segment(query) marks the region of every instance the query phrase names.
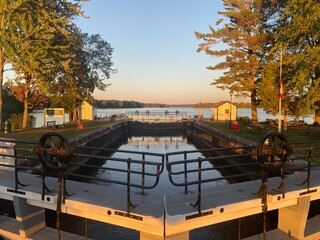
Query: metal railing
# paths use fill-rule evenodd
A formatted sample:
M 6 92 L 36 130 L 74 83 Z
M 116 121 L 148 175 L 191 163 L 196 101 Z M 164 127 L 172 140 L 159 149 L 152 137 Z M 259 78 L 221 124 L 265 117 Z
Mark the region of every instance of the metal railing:
M 110 149 L 106 148 L 84 147 L 79 147 L 73 146 L 73 161 L 69 161 L 67 168 L 72 167 L 78 167 L 78 168 L 95 170 L 113 172 L 127 175 L 123 178 L 114 179 L 110 178 L 88 176 L 88 175 L 69 172 L 64 172 L 64 177 L 74 177 L 107 183 L 122 185 L 127 187 L 127 212 L 129 213 L 131 208 L 135 206 L 131 201 L 131 189 L 132 187 L 141 189 L 141 195 L 145 195 L 145 189 L 152 189 L 156 187 L 159 182 L 161 172 L 163 172 L 165 155 L 156 153 Z M 129 154 L 133 157 L 129 158 L 112 157 L 110 156 L 118 153 L 122 153 Z M 133 182 L 131 178 L 140 179 L 140 182 Z M 90 163 L 78 163 L 81 162 L 88 162 L 85 160 L 90 160 Z M 64 198 L 67 198 L 67 193 L 65 191 Z M 148 176 L 150 181 L 145 181 Z M 100 165 L 96 165 L 98 161 Z M 92 154 L 89 152 L 95 152 Z
M 58 172 L 58 193 L 63 203 L 68 197 L 67 184 L 66 180 L 74 178 L 104 183 L 108 183 L 126 186 L 127 202 L 127 216 L 131 218 L 130 212 L 134 205 L 131 200 L 131 188 L 141 189 L 141 195 L 145 195 L 145 189 L 154 189 L 158 184 L 165 165 L 171 184 L 184 188 L 184 193 L 188 195 L 190 186 L 195 186 L 197 190 L 197 200 L 190 206 L 197 209 L 198 213 L 188 217 L 191 218 L 199 217 L 209 214 L 201 210 L 202 192 L 205 185 L 213 186 L 220 181 L 230 181 L 235 178 L 239 181 L 255 179 L 262 179 L 261 186 L 257 193 L 257 197 L 261 197 L 263 214 L 267 212 L 267 183 L 270 172 L 282 175 L 282 180 L 278 190 L 284 194 L 285 172 L 300 170 L 306 171 L 306 180 L 298 184 L 306 186 L 306 191 L 301 193 L 301 195 L 310 193 L 317 190 L 311 189 L 311 169 L 320 166 L 320 142 L 296 143 L 288 144 L 284 136 L 278 133 L 268 133 L 262 137 L 257 146 L 222 148 L 217 148 L 188 151 L 171 152 L 166 154 L 110 149 L 106 148 L 69 146 L 67 141 L 59 134 L 51 133 L 40 139 L 39 143 L 21 142 L 8 139 L 0 139 L 0 157 L 12 159 L 11 163 L 1 163 L 0 166 L 14 170 L 15 176 L 13 191 L 18 192 L 27 184 L 19 182 L 19 171 L 27 171 L 42 175 L 42 197 L 49 191 L 45 183 L 45 178 L 51 172 Z M 74 170 L 75 168 L 88 170 L 114 172 L 115 176 L 121 174 L 126 177 L 114 178 L 106 178 L 102 176 L 90 176 Z M 131 157 L 120 157 L 124 153 Z M 292 161 L 296 165 L 292 167 Z
M 168 176 L 171 183 L 176 186 L 184 187 L 184 193 L 188 195 L 188 186 L 197 185 L 197 198 L 195 203 L 190 205 L 193 207 L 197 207 L 198 211 L 198 215 L 194 217 L 202 216 L 201 207 L 201 202 L 202 188 L 203 184 L 212 183 L 220 181 L 247 177 L 249 178 L 253 177 L 257 178 L 257 176 L 261 175 L 261 171 L 257 171 L 259 163 L 256 161 L 252 161 L 252 150 L 256 149 L 255 145 L 247 147 L 219 148 L 206 149 L 202 150 L 185 151 L 166 153 L 166 167 L 168 172 Z M 228 170 L 229 174 L 225 176 L 220 175 L 216 176 L 215 172 L 224 170 Z M 240 174 L 238 170 L 233 173 L 229 173 L 234 170 L 245 167 L 248 171 Z M 188 158 L 188 156 L 193 153 L 197 153 L 203 155 L 203 156 L 195 158 Z M 190 179 L 190 174 L 195 174 L 197 178 Z M 234 159 L 238 160 L 236 164 L 232 163 Z M 205 167 L 205 163 L 209 163 Z M 214 155 L 216 156 L 209 156 Z
M 0 156 L 4 159 L 9 159 L 9 161 L 0 163 L 1 167 L 14 170 L 15 176 L 13 192 L 19 192 L 19 188 L 29 185 L 19 181 L 19 171 L 27 171 L 34 174 L 42 175 L 42 197 L 43 201 L 46 193 L 50 191 L 45 182 L 45 177 L 51 175 L 58 176 L 61 189 L 57 189 L 57 193 L 61 193 L 62 203 L 69 195 L 67 189 L 67 180 L 72 177 L 78 179 L 121 185 L 127 187 L 127 213 L 129 214 L 131 210 L 135 206 L 131 201 L 131 188 L 136 188 L 141 189 L 141 194 L 145 196 L 145 189 L 151 189 L 156 187 L 164 168 L 165 155 L 156 153 L 118 150 L 114 149 L 74 146 L 69 149 L 64 149 L 65 140 L 64 138 L 56 140 L 52 138 L 61 135 L 50 133 L 51 134 L 41 148 L 38 143 L 17 141 L 8 139 L 0 139 L 1 148 Z M 85 174 L 74 172 L 75 168 L 81 169 L 84 171 L 93 170 L 106 171 L 116 173 L 113 175 L 124 174 L 127 177 L 118 179 L 106 178 L 102 176 L 89 176 Z M 111 155 L 117 153 L 124 153 L 129 154 L 133 157 L 128 158 L 112 157 Z M 66 158 L 66 155 L 70 155 L 71 160 Z M 133 178 L 140 181 L 133 182 Z M 73 171 L 68 170 L 73 169 Z

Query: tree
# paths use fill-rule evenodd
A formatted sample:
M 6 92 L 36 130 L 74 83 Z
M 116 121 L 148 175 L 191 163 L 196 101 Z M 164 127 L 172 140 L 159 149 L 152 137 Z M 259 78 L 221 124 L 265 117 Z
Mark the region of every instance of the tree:
M 24 0 L 20 6 L 15 9 L 8 28 L 11 38 L 15 44 L 8 44 L 6 51 L 15 71 L 19 75 L 20 87 L 22 82 L 21 77 L 23 78 L 23 85 L 24 95 L 23 99 L 25 108 L 23 118 L 23 128 L 27 127 L 28 109 L 32 105 L 32 101 L 34 96 L 30 91 L 37 85 L 43 91 L 48 92 L 51 84 L 61 74 L 69 71 L 69 63 L 74 56 L 69 50 L 73 42 L 73 37 L 70 32 L 74 24 L 71 21 L 74 16 L 81 14 L 78 1 L 72 3 L 62 0 L 40 0 L 36 1 L 28 0 Z
M 8 49 L 8 45 L 13 44 L 15 44 L 14 43 L 10 36 L 8 27 L 10 25 L 10 21 L 12 20 L 15 10 L 19 8 L 22 4 L 22 0 L 18 1 L 14 0 L 1 0 L 0 3 L 0 20 L 1 18 L 0 25 L 0 126 L 2 126 L 3 118 L 3 89 L 4 71 L 5 65 L 9 63 L 6 50 Z
M 300 116 L 310 113 L 310 110 L 315 109 L 320 98 L 319 94 L 320 86 L 320 63 L 319 56 L 320 50 L 319 46 L 320 14 L 320 5 L 317 1 L 298 0 L 280 2 L 278 10 L 279 14 L 277 20 L 272 27 L 275 38 L 273 47 L 269 51 L 269 57 L 264 67 L 264 74 L 259 91 L 259 97 L 261 98 L 263 107 L 268 111 L 274 113 L 279 99 L 279 81 L 281 76 L 284 92 L 284 97 L 282 100 L 282 107 L 285 123 L 287 115 Z M 282 67 L 283 71 L 282 77 L 279 72 L 280 55 L 283 55 Z M 270 92 L 264 86 L 266 85 L 275 90 Z
M 53 86 L 53 90 L 57 87 L 60 89 L 53 91 L 59 94 L 52 98 L 52 104 L 54 105 L 61 104 L 61 99 L 66 99 L 65 103 L 68 103 L 69 106 L 72 106 L 73 112 L 71 120 L 76 121 L 77 114 L 75 114 L 76 108 L 82 100 L 92 101 L 93 99 L 92 95 L 95 89 L 104 90 L 111 84 L 105 83 L 105 80 L 110 78 L 112 73 L 116 71 L 111 67 L 113 66 L 112 57 L 113 49 L 110 44 L 106 41 L 98 34 L 90 35 L 75 29 L 74 33 L 77 38 L 77 43 L 74 47 L 73 52 L 75 56 L 74 60 L 70 62 L 70 71 L 59 78 L 58 83 Z
M 206 67 L 210 70 L 224 70 L 223 75 L 216 79 L 212 84 L 223 90 L 228 89 L 234 91 L 238 95 L 251 97 L 252 122 L 257 124 L 258 120 L 257 109 L 258 104 L 257 93 L 257 84 L 260 79 L 261 71 L 261 62 L 263 61 L 266 51 L 265 46 L 269 44 L 270 40 L 270 34 L 262 31 L 263 25 L 270 14 L 266 12 L 271 8 L 264 8 L 269 5 L 260 0 L 224 0 L 225 12 L 218 12 L 224 17 L 215 24 L 218 25 L 224 24 L 220 29 L 216 30 L 209 24 L 210 33 L 206 34 L 195 32 L 197 38 L 205 41 L 199 45 L 198 52 L 203 51 L 212 56 L 217 57 L 225 56 L 225 60 L 213 66 Z M 218 48 L 216 50 L 212 49 L 214 47 Z M 227 47 L 222 50 L 221 47 Z
M 3 119 L 5 120 L 9 118 L 13 114 L 19 114 L 23 112 L 23 104 L 15 98 L 12 94 L 11 90 L 4 83 L 3 90 Z
M 291 1 L 287 1 L 281 13 L 281 19 L 278 31 L 276 37 L 276 48 L 279 49 L 284 42 L 286 46 L 286 52 L 290 57 L 285 62 L 288 67 L 284 73 L 284 76 L 288 76 L 288 81 L 286 85 L 286 93 L 291 96 L 291 102 L 295 103 L 292 110 L 299 114 L 304 114 L 309 113 L 310 110 L 315 108 L 315 103 L 320 101 L 319 90 L 320 92 L 320 61 L 319 57 L 320 51 L 320 40 L 319 36 L 320 28 L 320 4 L 318 1 L 298 0 L 300 1 L 295 0 Z
M 27 110 L 31 108 L 33 108 L 37 106 L 41 107 L 45 104 L 47 103 L 48 99 L 47 95 L 41 90 L 41 88 L 31 77 L 25 76 L 21 77 L 21 76 L 14 81 L 9 81 L 5 84 L 10 90 L 10 95 L 14 96 L 17 100 L 23 103 L 23 120 L 22 125 L 24 129 L 27 125 L 27 121 L 28 117 Z

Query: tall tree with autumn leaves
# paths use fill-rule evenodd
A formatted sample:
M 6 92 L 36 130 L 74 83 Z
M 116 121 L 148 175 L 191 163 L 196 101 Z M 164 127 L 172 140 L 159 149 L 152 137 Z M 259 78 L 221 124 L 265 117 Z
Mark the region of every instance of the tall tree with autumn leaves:
M 257 108 L 258 104 L 257 93 L 257 82 L 259 81 L 261 72 L 261 62 L 265 55 L 267 46 L 270 41 L 270 34 L 263 31 L 263 27 L 266 17 L 266 10 L 260 0 L 224 0 L 225 11 L 218 13 L 223 16 L 215 25 L 221 26 L 218 30 L 209 25 L 210 32 L 206 34 L 195 32 L 197 38 L 203 40 L 197 51 L 204 51 L 208 54 L 215 57 L 225 57 L 224 61 L 219 63 L 214 66 L 208 66 L 208 70 L 224 70 L 223 75 L 216 79 L 211 83 L 219 88 L 232 91 L 241 96 L 250 97 L 251 101 L 252 119 L 252 123 L 257 123 L 258 119 Z
M 22 0 L 20 5 L 13 11 L 9 22 L 7 26 L 8 31 L 6 36 L 7 42 L 6 55 L 18 77 L 15 85 L 12 80 L 11 85 L 13 89 L 19 87 L 24 92 L 18 91 L 11 91 L 14 93 L 19 93 L 16 97 L 24 102 L 24 110 L 22 128 L 27 127 L 28 109 L 33 106 L 35 99 L 39 92 L 48 92 L 52 83 L 63 73 L 68 72 L 70 68 L 70 63 L 75 57 L 71 50 L 75 37 L 72 32 L 74 24 L 72 21 L 74 17 L 81 14 L 79 1 L 69 2 L 61 0 L 39 0 L 35 1 L 29 0 Z
M 15 12 L 21 5 L 23 0 L 0 0 L 0 129 L 1 129 L 3 118 L 3 102 L 2 98 L 3 98 L 2 92 L 3 94 L 2 88 L 4 80 L 4 73 L 6 64 L 9 64 L 10 62 L 8 59 L 8 55 L 7 50 L 10 45 L 14 44 L 13 40 L 11 39 L 10 38 L 9 31 L 8 27 L 13 18 Z
M 24 103 L 23 128 L 27 127 L 28 113 L 29 109 L 49 98 L 52 106 L 65 107 L 68 112 L 73 111 L 83 99 L 90 100 L 95 89 L 104 90 L 110 85 L 104 82 L 110 75 L 114 71 L 111 59 L 113 49 L 110 44 L 103 39 L 99 34 L 91 35 L 83 33 L 78 29 L 73 20 L 79 16 L 83 16 L 80 3 L 87 0 L 77 0 L 73 1 L 61 0 L 20 0 L 20 5 L 14 8 L 6 26 L 7 32 L 4 41 L 7 45 L 5 49 L 5 53 L 15 72 L 17 77 L 8 82 L 7 86 L 11 87 L 11 91 L 18 99 Z

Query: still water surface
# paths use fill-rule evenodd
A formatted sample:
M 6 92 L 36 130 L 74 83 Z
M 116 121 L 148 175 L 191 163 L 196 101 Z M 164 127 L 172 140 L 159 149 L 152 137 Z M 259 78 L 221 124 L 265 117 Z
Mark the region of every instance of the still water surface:
M 137 111 L 144 114 L 148 111 L 153 112 L 160 112 L 165 113 L 165 111 L 169 111 L 170 114 L 174 114 L 177 110 L 181 113 L 185 113 L 189 116 L 193 116 L 202 114 L 204 118 L 212 118 L 212 108 L 135 108 L 131 109 L 127 108 L 128 109 L 97 109 L 97 117 L 103 117 L 110 116 L 114 114 L 125 114 L 129 116 L 133 114 Z M 263 122 L 267 119 L 272 119 L 277 120 L 279 115 L 274 115 L 268 114 L 262 109 L 258 109 L 258 118 L 259 122 Z M 248 117 L 251 119 L 251 108 L 237 108 L 237 117 Z M 310 115 L 302 117 L 297 120 L 302 120 L 308 124 L 312 124 L 314 120 L 314 117 Z M 293 120 L 293 117 L 288 117 L 288 120 Z

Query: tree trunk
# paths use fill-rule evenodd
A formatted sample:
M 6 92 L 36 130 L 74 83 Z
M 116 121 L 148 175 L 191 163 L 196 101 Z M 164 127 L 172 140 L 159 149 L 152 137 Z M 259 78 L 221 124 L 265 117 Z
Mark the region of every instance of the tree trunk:
M 24 101 L 24 106 L 23 119 L 22 126 L 23 130 L 25 128 L 27 128 L 28 116 L 28 102 L 26 98 Z
M 25 83 L 25 87 L 24 98 L 23 103 L 24 101 L 24 107 L 23 118 L 22 127 L 23 129 L 27 128 L 28 116 L 29 98 L 30 86 L 31 76 L 27 74 L 24 75 Z
M 254 89 L 251 93 L 251 103 L 252 119 L 252 124 L 258 124 L 258 114 L 257 110 L 256 97 L 255 91 Z
M 75 108 L 71 111 L 70 116 L 70 121 L 75 122 L 78 120 L 77 108 Z

